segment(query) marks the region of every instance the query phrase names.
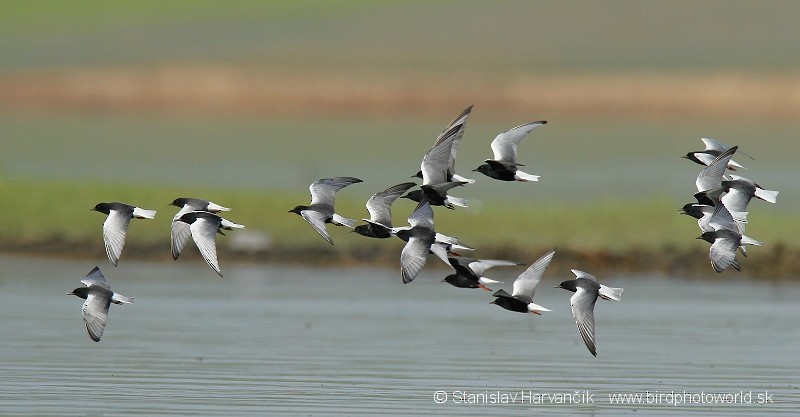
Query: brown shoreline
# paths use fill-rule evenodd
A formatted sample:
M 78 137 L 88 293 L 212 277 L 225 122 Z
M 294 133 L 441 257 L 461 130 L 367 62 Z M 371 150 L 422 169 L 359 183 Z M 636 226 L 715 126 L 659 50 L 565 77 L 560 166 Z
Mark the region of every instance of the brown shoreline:
M 559 247 L 556 261 L 551 264 L 550 269 L 559 274 L 569 274 L 569 268 L 582 269 L 599 276 L 644 274 L 670 276 L 697 279 L 749 279 L 769 281 L 800 281 L 800 250 L 776 243 L 767 251 L 750 250 L 748 257 L 737 256 L 743 271 L 736 271 L 732 268 L 719 274 L 715 273 L 709 264 L 707 251 L 700 251 L 667 247 L 657 250 L 634 249 L 616 252 L 602 250 L 580 251 Z M 220 257 L 228 261 L 259 263 L 271 263 L 320 267 L 335 265 L 341 267 L 359 267 L 368 266 L 397 267 L 398 255 L 395 247 L 357 246 L 343 249 L 311 245 L 307 246 L 279 247 L 258 251 L 236 251 L 219 247 Z M 60 241 L 51 241 L 18 245 L 0 245 L 0 254 L 20 256 L 79 259 L 105 259 L 105 252 L 95 244 Z M 169 245 L 142 245 L 128 244 L 125 249 L 124 258 L 160 262 L 172 262 Z M 536 250 L 498 246 L 494 247 L 482 247 L 478 257 L 485 259 L 507 259 L 526 263 L 530 261 L 531 253 L 543 252 L 551 248 L 540 248 Z M 440 262 L 431 262 L 425 267 L 446 270 L 445 265 Z M 198 254 L 189 252 L 181 258 L 202 260 Z
M 449 73 L 445 75 L 422 72 L 349 72 L 331 70 L 290 71 L 285 69 L 173 64 L 155 68 L 80 68 L 49 71 L 0 74 L 0 106 L 17 110 L 74 111 L 154 111 L 171 113 L 277 115 L 397 115 L 442 113 L 444 118 L 465 103 L 480 103 L 483 112 L 512 117 L 516 112 L 529 113 L 531 108 L 548 108 L 548 113 L 605 117 L 630 117 L 660 119 L 679 117 L 729 119 L 755 118 L 760 120 L 793 121 L 800 115 L 800 74 L 793 72 L 782 73 L 713 71 L 690 73 L 646 72 L 617 73 L 515 74 L 491 77 L 478 73 Z

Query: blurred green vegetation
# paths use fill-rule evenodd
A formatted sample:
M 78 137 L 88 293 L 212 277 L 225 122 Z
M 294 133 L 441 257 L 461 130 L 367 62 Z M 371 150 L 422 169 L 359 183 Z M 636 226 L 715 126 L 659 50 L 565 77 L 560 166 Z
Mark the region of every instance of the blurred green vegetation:
M 44 69 L 89 65 L 138 66 L 170 61 L 247 63 L 258 66 L 293 68 L 321 67 L 355 70 L 477 71 L 487 76 L 501 77 L 510 72 L 613 71 L 639 69 L 671 70 L 794 69 L 800 62 L 800 43 L 796 42 L 796 17 L 800 12 L 800 4 L 791 0 L 766 2 L 711 0 L 699 2 L 688 0 L 661 1 L 517 0 L 368 1 L 364 0 L 324 1 L 223 1 L 197 0 L 112 2 L 96 0 L 68 1 L 44 0 L 40 1 L 10 0 L 0 8 L 0 69 Z
M 299 217 L 287 211 L 298 204 L 307 204 L 309 197 L 306 192 L 260 192 L 204 188 L 128 184 L 124 188 L 114 184 L 20 180 L 0 179 L 0 191 L 6 198 L 0 199 L 0 231 L 0 244 L 6 248 L 42 244 L 53 241 L 89 244 L 102 248 L 102 225 L 106 215 L 89 210 L 97 203 L 117 201 L 159 211 L 154 220 L 134 220 L 129 228 L 128 245 L 143 247 L 153 246 L 166 247 L 169 243 L 169 224 L 178 209 L 167 205 L 176 197 L 196 197 L 205 198 L 232 208 L 224 217 L 246 226 L 248 230 L 268 234 L 277 250 L 308 247 L 328 248 L 327 244 Z M 694 239 L 699 233 L 695 220 L 678 214 L 667 198 L 648 197 L 635 200 L 604 200 L 581 203 L 531 202 L 510 205 L 488 201 L 475 208 L 452 210 L 435 208 L 436 229 L 445 234 L 457 236 L 469 245 L 494 249 L 508 247 L 520 251 L 556 246 L 575 251 L 603 250 L 617 252 L 636 250 L 657 251 L 666 248 L 685 249 L 695 247 L 701 250 L 707 247 L 706 243 Z M 800 230 L 800 219 L 789 214 L 763 215 L 766 207 L 752 209 L 748 229 L 752 237 L 767 242 L 763 250 L 780 243 L 797 247 L 797 237 L 787 240 L 786 229 Z M 328 226 L 336 245 L 331 251 L 390 244 L 399 248 L 400 242 L 369 239 L 350 233 L 349 229 Z M 367 215 L 362 201 L 345 192 L 337 198 L 337 211 L 346 216 L 359 219 Z M 392 209 L 395 225 L 406 225 L 405 218 L 416 203 L 400 198 Z

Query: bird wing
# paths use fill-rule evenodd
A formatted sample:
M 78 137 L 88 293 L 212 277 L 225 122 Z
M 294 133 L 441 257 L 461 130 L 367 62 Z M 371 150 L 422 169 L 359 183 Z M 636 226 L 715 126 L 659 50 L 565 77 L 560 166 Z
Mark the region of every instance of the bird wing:
M 417 185 L 412 182 L 407 182 L 395 185 L 372 195 L 366 203 L 366 207 L 370 215 L 370 222 L 377 223 L 387 227 L 392 227 L 391 210 L 391 206 L 396 199 L 409 189 Z
M 87 296 L 82 308 L 82 317 L 89 337 L 95 342 L 99 342 L 107 322 L 108 312 L 111 301 L 110 294 L 106 294 L 105 292 L 91 291 Z
M 190 226 L 191 235 L 201 254 L 207 263 L 218 275 L 222 276 L 218 263 L 215 239 L 216 235 L 219 230 L 219 219 L 203 217 L 198 217 Z
M 190 225 L 181 221 L 176 221 L 174 220 L 171 225 L 171 250 L 173 259 L 178 259 L 178 258 L 189 239 L 191 232 Z
M 442 136 L 424 156 L 421 163 L 421 170 L 423 177 L 423 185 L 429 185 L 438 184 L 448 181 L 448 172 L 453 144 L 456 138 L 456 134 L 459 126 L 455 126 L 442 134 Z
M 91 286 L 95 286 L 106 289 L 110 290 L 110 287 L 106 281 L 102 273 L 100 272 L 99 267 L 96 266 L 91 270 L 81 282 L 88 287 Z
M 323 213 L 313 210 L 301 210 L 301 216 L 310 224 L 312 228 L 320 234 L 329 244 L 333 245 L 333 242 L 331 238 L 326 229 L 325 222 L 327 215 Z
M 514 281 L 513 286 L 512 296 L 527 304 L 531 303 L 535 292 L 535 287 L 539 282 L 554 256 L 555 250 L 552 250 L 541 257 L 529 267 Z
M 582 287 L 578 286 L 576 292 L 570 299 L 573 316 L 582 339 L 591 353 L 596 356 L 595 334 L 594 307 L 597 297 L 596 291 L 593 293 L 587 290 Z
M 738 241 L 731 236 L 725 236 L 728 234 L 721 236 L 717 236 L 709 251 L 709 258 L 714 270 L 719 273 L 735 263 L 736 252 L 740 239 Z
M 454 137 L 451 149 L 448 167 L 448 176 L 451 177 L 455 174 L 455 161 L 458 148 L 465 131 L 465 127 L 466 121 L 470 114 L 473 107 L 471 104 L 470 106 L 460 113 L 444 130 L 437 139 L 437 143 L 440 140 L 454 127 L 459 126 L 453 134 Z
M 729 147 L 713 139 L 709 138 L 701 138 L 701 140 L 705 146 L 705 151 L 716 151 L 721 153 L 727 150 Z
M 597 282 L 597 278 L 592 275 L 586 272 L 580 270 L 574 269 L 571 270 L 576 277 L 577 278 L 582 278 Z
M 741 233 L 741 230 L 737 222 L 735 222 L 733 216 L 725 206 L 724 204 L 717 204 L 714 209 L 713 213 L 708 220 L 708 226 L 716 231 L 721 230 L 729 230 L 737 233 Z
M 426 199 L 422 199 L 408 218 L 408 223 L 413 227 L 422 227 L 430 229 L 434 229 L 433 218 L 433 211 L 430 205 Z
M 728 149 L 715 158 L 708 166 L 701 171 L 696 180 L 696 186 L 699 192 L 707 191 L 720 188 L 722 185 L 723 176 L 727 167 L 727 165 L 731 158 L 738 148 L 739 147 L 735 146 Z
M 478 276 L 483 276 L 486 270 L 496 266 L 517 266 L 522 264 L 512 261 L 487 259 L 485 260 L 474 260 L 468 263 L 469 268 Z
M 507 162 L 516 163 L 517 159 L 517 149 L 519 144 L 523 138 L 536 128 L 547 123 L 546 121 L 538 121 L 521 125 L 499 134 L 491 143 L 491 148 L 493 152 L 495 160 Z
M 309 187 L 311 195 L 311 204 L 327 204 L 334 207 L 335 199 L 335 193 L 341 189 L 351 184 L 363 182 L 361 179 L 350 177 L 333 177 L 320 179 L 312 183 Z
M 400 258 L 401 268 L 401 276 L 404 283 L 408 283 L 414 280 L 417 275 L 424 265 L 433 242 L 433 234 L 429 236 L 412 236 L 408 241 L 402 250 Z
M 120 254 L 124 246 L 127 229 L 131 219 L 130 213 L 125 213 L 115 210 L 111 210 L 106 220 L 103 225 L 103 237 L 107 255 L 114 266 L 117 266 Z

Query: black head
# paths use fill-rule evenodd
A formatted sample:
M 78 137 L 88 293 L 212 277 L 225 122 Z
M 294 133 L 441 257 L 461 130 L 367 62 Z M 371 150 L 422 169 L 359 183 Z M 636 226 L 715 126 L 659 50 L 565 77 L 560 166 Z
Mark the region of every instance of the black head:
M 412 178 L 418 178 L 423 179 L 423 175 L 421 170 L 416 173 L 417 174 L 412 175 L 411 179 Z
M 489 164 L 483 164 L 481 165 L 475 169 L 471 170 L 474 172 L 476 171 L 484 174 L 487 175 L 492 171 L 492 169 Z
M 714 231 L 708 231 L 710 232 L 705 232 L 700 235 L 696 239 L 704 240 L 710 243 L 714 243 L 715 242 L 717 233 Z
M 212 213 L 200 211 L 189 212 L 184 214 L 179 218 L 175 221 L 181 221 L 185 223 L 190 224 L 194 223 L 198 218 L 203 218 L 208 219 L 213 221 L 215 220 L 221 223 L 221 218 L 218 216 Z
M 419 202 L 422 199 L 423 195 L 423 191 L 421 190 L 415 190 L 409 192 L 405 195 L 400 198 L 406 198 L 415 201 Z
M 688 215 L 697 219 L 704 217 L 701 208 L 697 205 L 693 203 L 687 203 L 680 209 L 677 210 L 682 214 Z
M 685 155 L 681 156 L 681 158 L 687 159 L 701 165 L 705 165 L 702 161 L 695 156 L 695 152 L 690 152 Z
M 572 292 L 576 292 L 577 291 L 577 287 L 576 286 L 577 280 L 572 279 L 574 280 L 569 280 L 561 282 L 559 285 L 554 287 L 555 288 L 561 288 Z
M 301 215 L 301 211 L 308 209 L 308 206 L 299 205 L 288 211 L 291 213 L 294 213 L 298 215 Z
M 458 275 L 456 274 L 451 274 L 447 276 L 440 282 L 445 282 L 450 284 L 452 285 L 456 285 L 458 282 Z
M 69 295 L 74 295 L 79 297 L 83 299 L 87 299 L 89 292 L 89 288 L 87 287 L 80 287 L 75 289 L 71 292 L 66 294 Z
M 170 204 L 170 205 L 178 207 L 182 207 L 181 208 L 185 206 L 189 199 L 187 198 L 177 198 L 171 203 Z
M 89 210 L 101 212 L 107 214 L 109 214 L 111 209 L 113 208 L 111 203 L 99 203 L 93 208 Z

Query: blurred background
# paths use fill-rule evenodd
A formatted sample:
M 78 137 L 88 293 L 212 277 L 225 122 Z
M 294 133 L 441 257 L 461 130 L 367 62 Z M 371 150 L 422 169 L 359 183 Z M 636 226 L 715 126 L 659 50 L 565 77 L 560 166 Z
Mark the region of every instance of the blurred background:
M 7 1 L 0 10 L 0 245 L 7 251 L 89 247 L 102 256 L 101 216 L 87 210 L 102 201 L 121 201 L 161 212 L 152 224 L 132 224 L 126 255 L 154 247 L 168 259 L 168 224 L 175 211 L 166 205 L 178 196 L 202 197 L 233 208 L 227 217 L 248 227 L 248 232 L 222 242 L 258 252 L 312 248 L 329 254 L 347 247 L 364 257 L 373 248 L 398 248 L 333 229 L 333 249 L 288 209 L 308 201 L 308 185 L 317 178 L 345 175 L 365 180 L 342 191 L 336 200 L 342 214 L 354 218 L 367 217 L 362 203 L 375 192 L 409 179 L 443 127 L 465 107 L 475 105 L 457 158 L 457 171 L 479 181 L 451 193 L 471 200 L 470 209 L 436 212 L 437 229 L 477 246 L 530 249 L 556 246 L 577 251 L 689 251 L 707 269 L 707 243 L 693 239 L 700 234 L 694 221 L 675 210 L 691 200 L 700 166 L 679 157 L 702 146 L 701 137 L 715 138 L 756 158 L 734 158 L 749 169 L 741 174 L 769 189 L 781 191 L 776 205 L 753 201 L 747 235 L 769 243 L 752 251 L 749 262 L 774 258 L 776 249 L 800 247 L 796 163 L 800 150 L 800 50 L 796 26 L 800 3 L 792 1 L 446 1 L 168 1 L 107 2 L 99 1 Z M 492 154 L 488 145 L 497 133 L 533 120 L 549 121 L 520 144 L 520 162 L 542 179 L 537 183 L 503 183 L 469 172 Z M 414 204 L 403 200 L 395 205 L 395 222 L 403 225 Z

